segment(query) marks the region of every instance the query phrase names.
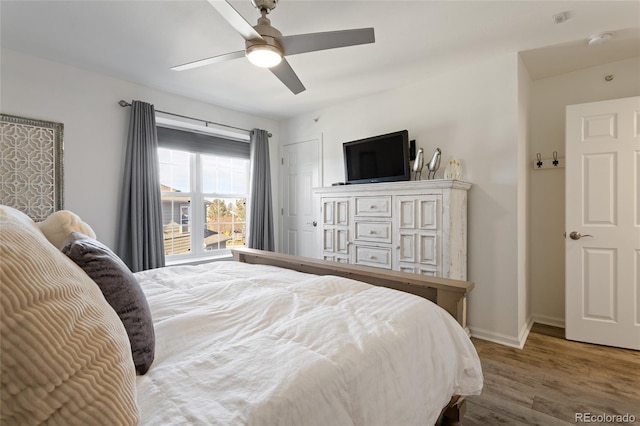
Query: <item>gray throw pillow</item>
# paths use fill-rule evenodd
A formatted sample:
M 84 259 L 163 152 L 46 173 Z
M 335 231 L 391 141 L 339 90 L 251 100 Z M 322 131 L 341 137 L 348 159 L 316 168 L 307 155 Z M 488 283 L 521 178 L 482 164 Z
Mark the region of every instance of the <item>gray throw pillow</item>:
M 124 325 L 130 342 L 133 359 L 137 373 L 141 375 L 145 374 L 153 362 L 155 350 L 155 334 L 150 309 L 145 296 L 142 290 L 133 274 L 122 260 L 106 246 L 94 239 L 77 232 L 72 232 L 66 239 L 63 244 L 62 252 L 77 264 L 99 287 L 108 303 L 112 306 Z

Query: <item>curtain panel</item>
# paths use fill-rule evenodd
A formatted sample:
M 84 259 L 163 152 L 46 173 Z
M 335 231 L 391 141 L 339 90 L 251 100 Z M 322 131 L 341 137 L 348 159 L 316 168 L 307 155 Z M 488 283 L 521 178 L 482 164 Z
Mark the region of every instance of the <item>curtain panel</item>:
M 161 197 L 159 177 L 158 144 L 154 106 L 140 101 L 132 101 L 124 174 L 117 244 L 117 253 L 133 272 L 165 266 Z
M 267 130 L 253 129 L 250 133 L 250 152 L 251 172 L 249 206 L 249 222 L 247 234 L 247 247 L 271 251 L 275 251 L 275 240 L 273 226 L 273 217 L 271 183 L 269 147 L 269 138 Z

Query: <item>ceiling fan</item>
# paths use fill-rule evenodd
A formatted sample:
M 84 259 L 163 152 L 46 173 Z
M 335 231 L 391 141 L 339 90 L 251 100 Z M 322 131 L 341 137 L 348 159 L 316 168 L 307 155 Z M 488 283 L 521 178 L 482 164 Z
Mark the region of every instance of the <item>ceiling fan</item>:
M 272 25 L 266 15 L 275 8 L 278 0 L 251 0 L 252 4 L 261 14 L 256 26 L 251 26 L 226 0 L 207 0 L 220 14 L 246 41 L 245 50 L 233 52 L 187 63 L 170 68 L 174 70 L 181 71 L 238 58 L 246 56 L 254 65 L 267 68 L 296 95 L 306 89 L 298 77 L 284 57 L 303 53 L 370 43 L 375 43 L 374 28 L 366 28 L 285 36 Z

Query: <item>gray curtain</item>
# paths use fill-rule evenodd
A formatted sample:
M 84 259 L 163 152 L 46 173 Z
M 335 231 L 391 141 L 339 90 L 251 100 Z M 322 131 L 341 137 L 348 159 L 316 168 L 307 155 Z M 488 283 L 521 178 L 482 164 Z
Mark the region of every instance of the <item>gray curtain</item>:
M 253 129 L 250 133 L 250 151 L 251 173 L 249 208 L 249 226 L 247 238 L 247 247 L 271 251 L 275 250 L 275 241 L 273 227 L 273 215 L 271 189 L 269 146 L 269 138 L 267 130 Z
M 140 101 L 132 101 L 123 185 L 117 250 L 118 254 L 133 272 L 161 267 L 165 265 L 160 184 L 159 180 L 158 145 L 154 106 Z

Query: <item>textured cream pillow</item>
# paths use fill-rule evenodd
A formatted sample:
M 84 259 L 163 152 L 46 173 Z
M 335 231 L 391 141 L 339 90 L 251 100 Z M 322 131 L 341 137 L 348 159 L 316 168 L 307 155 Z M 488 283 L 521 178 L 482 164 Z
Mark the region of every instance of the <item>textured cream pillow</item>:
M 53 245 L 59 249 L 61 249 L 64 241 L 68 235 L 75 231 L 95 239 L 96 235 L 92 228 L 73 212 L 66 210 L 61 210 L 53 213 L 47 217 L 44 221 L 37 224 L 42 232 Z
M 25 215 L 9 207 L 0 206 L 0 301 L 2 312 L 0 328 L 1 362 L 1 387 L 0 424 L 38 424 L 43 422 L 62 425 L 111 424 L 116 425 L 132 425 L 138 422 L 135 387 L 135 372 L 127 334 L 118 316 L 106 301 L 97 285 L 62 253 L 55 249 L 35 226 L 30 226 Z

